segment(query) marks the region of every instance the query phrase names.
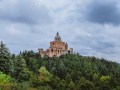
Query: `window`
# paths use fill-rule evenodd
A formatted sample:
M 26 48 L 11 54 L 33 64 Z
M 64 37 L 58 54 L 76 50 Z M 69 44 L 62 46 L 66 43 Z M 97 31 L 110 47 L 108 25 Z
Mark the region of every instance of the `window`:
M 53 52 L 53 49 L 51 49 L 51 52 Z

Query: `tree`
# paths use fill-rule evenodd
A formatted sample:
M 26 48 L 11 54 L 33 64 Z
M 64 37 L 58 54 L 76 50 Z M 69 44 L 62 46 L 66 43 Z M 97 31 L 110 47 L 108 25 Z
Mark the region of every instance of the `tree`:
M 59 77 L 63 79 L 65 79 L 66 74 L 67 74 L 65 65 L 64 65 L 62 61 L 61 61 L 57 69 L 58 69 L 58 73 L 57 71 Z
M 109 76 L 101 76 L 100 79 L 101 85 L 101 89 L 104 90 L 109 90 L 110 89 L 110 85 L 109 85 L 111 77 Z
M 21 55 L 18 55 L 15 60 L 15 69 L 14 76 L 17 80 L 21 82 L 21 81 L 25 81 L 29 80 L 29 72 L 27 68 L 25 60 L 23 59 Z
M 71 80 L 69 84 L 68 85 L 69 90 L 75 90 L 75 85 L 73 81 Z
M 93 83 L 88 80 L 86 80 L 86 79 L 82 77 L 78 83 L 77 86 L 77 90 L 93 90 L 94 86 L 93 87 Z
M 50 82 L 51 78 L 52 78 L 52 74 L 47 71 L 45 66 L 43 66 L 39 69 L 39 73 L 38 78 L 39 79 L 41 83 L 45 83 Z
M 69 83 L 71 80 L 70 74 L 67 73 L 66 78 L 65 76 L 66 83 Z
M 40 54 L 38 53 L 36 53 L 35 56 L 39 65 L 39 69 L 42 65 L 42 58 Z
M 101 82 L 105 84 L 109 83 L 110 79 L 111 79 L 110 76 L 101 76 L 100 79 Z
M 37 59 L 31 58 L 29 60 L 29 70 L 34 71 L 32 72 L 37 73 L 39 68 L 39 64 Z
M 11 72 L 11 67 L 12 69 L 11 64 L 12 62 L 10 58 L 11 58 L 10 55 L 11 55 L 8 48 L 7 48 L 5 44 L 1 41 L 0 46 L 0 71 L 5 72 L 3 73 L 10 74 Z

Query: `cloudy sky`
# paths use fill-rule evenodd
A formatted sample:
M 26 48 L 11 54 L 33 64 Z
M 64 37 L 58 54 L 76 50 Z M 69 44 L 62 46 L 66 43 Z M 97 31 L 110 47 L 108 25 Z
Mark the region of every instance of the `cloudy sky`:
M 19 53 L 20 51 L 27 50 L 32 50 L 36 51 L 41 47 L 45 49 L 49 48 L 49 42 L 54 40 L 54 35 L 55 37 L 56 32 L 59 32 L 62 39 L 62 41 L 68 42 L 69 46 L 69 47 L 73 47 L 76 52 L 78 52 L 83 55 L 88 55 L 92 56 L 103 57 L 110 60 L 119 62 L 120 64 L 120 1 L 118 0 L 58 0 L 5 0 L 0 0 L 0 41 L 2 41 L 5 43 L 12 53 Z

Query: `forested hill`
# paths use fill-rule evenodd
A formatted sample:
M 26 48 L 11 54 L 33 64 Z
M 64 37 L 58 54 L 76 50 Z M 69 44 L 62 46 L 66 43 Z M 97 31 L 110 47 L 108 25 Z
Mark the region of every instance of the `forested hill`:
M 120 90 L 120 66 L 118 63 L 105 60 L 106 59 L 99 59 L 95 57 L 88 57 L 82 56 L 78 54 L 67 54 L 59 57 L 55 57 L 49 58 L 51 57 L 45 56 L 43 59 L 39 54 L 32 51 L 28 51 L 20 52 L 20 54 L 19 55 L 11 54 L 9 50 L 6 46 L 6 45 L 1 42 L 0 47 L 0 90 Z

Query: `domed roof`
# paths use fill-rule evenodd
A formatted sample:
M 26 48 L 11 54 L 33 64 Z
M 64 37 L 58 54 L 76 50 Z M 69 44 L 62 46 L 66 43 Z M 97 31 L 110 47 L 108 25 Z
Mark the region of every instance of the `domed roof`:
M 61 36 L 60 38 L 58 31 L 55 37 L 55 41 L 61 41 Z

